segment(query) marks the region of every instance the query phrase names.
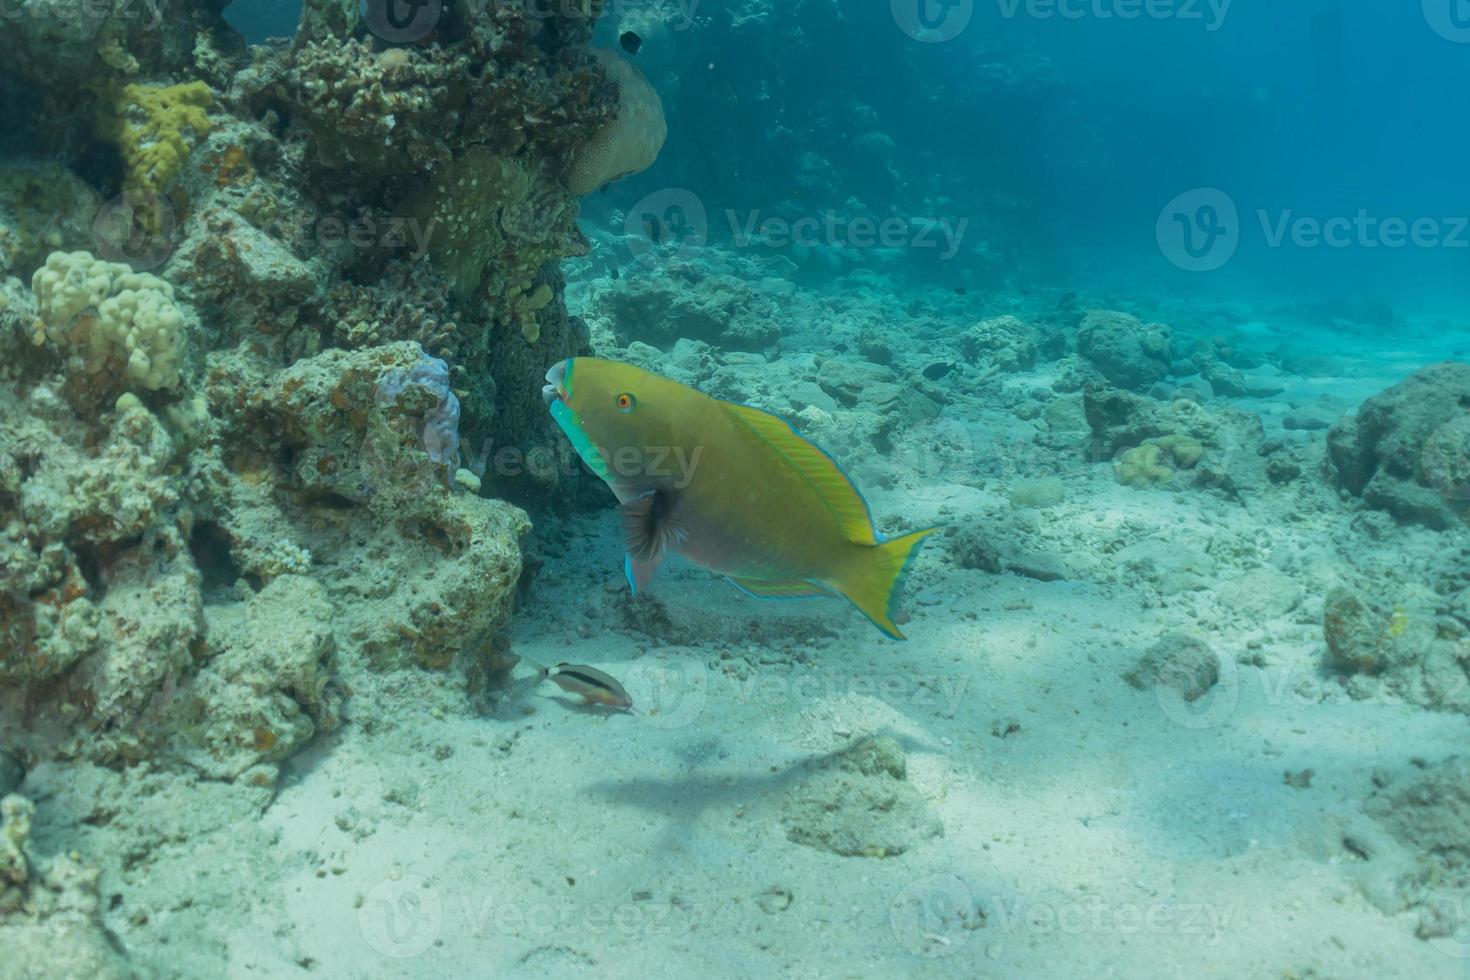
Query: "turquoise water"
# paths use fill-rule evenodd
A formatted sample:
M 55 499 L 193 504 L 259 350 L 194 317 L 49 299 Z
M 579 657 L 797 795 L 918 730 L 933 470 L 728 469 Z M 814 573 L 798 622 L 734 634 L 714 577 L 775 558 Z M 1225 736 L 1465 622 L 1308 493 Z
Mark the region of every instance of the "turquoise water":
M 143 977 L 1470 977 L 1470 343 L 1466 159 L 1470 9 L 1463 1 L 1249 0 L 234 0 L 226 5 L 0 0 L 0 807 L 0 978 Z

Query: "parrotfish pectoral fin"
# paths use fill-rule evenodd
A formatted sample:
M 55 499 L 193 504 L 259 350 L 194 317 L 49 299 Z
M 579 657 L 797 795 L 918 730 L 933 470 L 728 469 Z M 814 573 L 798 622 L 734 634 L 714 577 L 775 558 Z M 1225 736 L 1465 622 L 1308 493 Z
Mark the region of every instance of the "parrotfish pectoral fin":
M 632 593 L 637 596 L 655 576 L 664 559 L 661 555 L 657 560 L 649 561 L 636 560 L 632 555 L 625 555 L 624 571 Z
M 803 579 L 791 580 L 767 580 L 739 578 L 731 576 L 729 580 L 744 592 L 758 598 L 776 599 L 803 598 L 834 595 L 833 591 L 820 584 Z
M 901 640 L 905 638 L 893 621 L 906 570 L 921 548 L 925 538 L 938 528 L 929 528 L 881 543 L 860 553 L 850 569 L 833 583 L 849 601 L 868 617 L 879 629 L 892 638 Z
M 620 506 L 626 552 L 625 573 L 635 595 L 652 579 L 663 562 L 684 541 L 684 532 L 672 518 L 673 496 L 661 490 L 650 490 Z

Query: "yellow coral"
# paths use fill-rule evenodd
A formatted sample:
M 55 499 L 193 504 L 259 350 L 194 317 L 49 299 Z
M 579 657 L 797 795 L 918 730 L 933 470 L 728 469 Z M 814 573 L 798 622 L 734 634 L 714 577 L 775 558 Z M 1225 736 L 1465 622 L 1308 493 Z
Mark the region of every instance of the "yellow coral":
M 1204 455 L 1204 447 L 1200 442 L 1188 436 L 1176 434 L 1148 440 L 1136 447 L 1121 453 L 1115 463 L 1115 473 L 1119 482 L 1131 486 L 1142 488 L 1170 483 L 1178 470 L 1193 468 Z
M 104 99 L 98 120 L 98 134 L 118 146 L 126 168 L 125 191 L 160 194 L 180 171 L 189 151 L 212 128 L 206 111 L 213 103 L 212 92 L 203 81 L 195 81 L 166 87 L 131 83 L 114 90 L 109 98 Z

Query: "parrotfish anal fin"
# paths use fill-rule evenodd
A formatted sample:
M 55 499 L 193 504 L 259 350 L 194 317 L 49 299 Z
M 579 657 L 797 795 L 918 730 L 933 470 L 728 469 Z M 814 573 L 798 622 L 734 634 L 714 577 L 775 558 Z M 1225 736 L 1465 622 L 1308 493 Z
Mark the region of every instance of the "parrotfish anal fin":
M 801 598 L 836 595 L 837 594 L 820 584 L 804 580 L 772 580 L 744 579 L 731 576 L 729 580 L 743 591 L 755 597 L 772 599 Z
M 858 490 L 833 459 L 818 447 L 804 439 L 786 422 L 778 417 L 748 406 L 726 402 L 726 406 L 735 418 L 742 423 L 797 469 L 834 515 L 846 539 L 854 543 L 872 545 L 877 543 L 869 508 Z
M 684 541 L 684 532 L 672 518 L 673 497 L 664 491 L 652 489 L 620 506 L 626 552 L 625 570 L 630 586 L 635 594 L 642 590 L 653 577 L 662 563 Z

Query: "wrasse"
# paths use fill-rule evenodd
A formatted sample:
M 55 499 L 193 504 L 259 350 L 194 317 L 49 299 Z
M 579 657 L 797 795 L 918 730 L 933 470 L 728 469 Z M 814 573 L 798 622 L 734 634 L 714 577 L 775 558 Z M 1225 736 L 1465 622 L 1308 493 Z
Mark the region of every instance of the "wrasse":
M 644 588 L 670 554 L 679 553 L 706 569 L 725 575 L 746 592 L 765 599 L 837 595 L 845 597 L 890 638 L 904 639 L 893 620 L 904 572 L 933 527 L 886 541 L 876 531 L 867 505 L 853 484 L 828 455 L 799 436 L 784 420 L 749 406 L 718 400 L 677 382 L 623 363 L 585 357 L 568 359 L 548 370 L 543 394 L 555 419 L 584 462 L 611 487 L 621 506 L 627 578 L 634 593 Z
M 543 676 L 555 683 L 568 693 L 582 697 L 584 702 L 622 711 L 632 711 L 632 699 L 620 683 L 609 675 L 590 666 L 559 663 L 553 668 L 543 668 Z

